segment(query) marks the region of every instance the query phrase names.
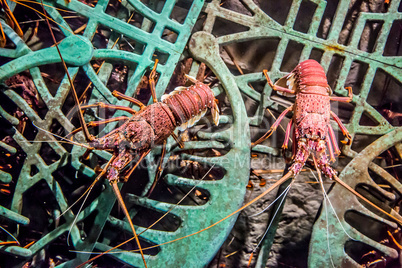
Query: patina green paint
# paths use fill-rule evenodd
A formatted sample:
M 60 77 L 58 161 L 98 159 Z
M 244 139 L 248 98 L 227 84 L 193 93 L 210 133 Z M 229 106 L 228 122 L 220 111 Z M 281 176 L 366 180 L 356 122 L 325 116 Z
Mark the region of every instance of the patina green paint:
M 163 94 L 190 36 L 193 27 L 204 4 L 204 0 L 195 0 L 186 4 L 189 8 L 187 15 L 182 24 L 169 18 L 177 1 L 173 0 L 166 1 L 160 13 L 154 11 L 139 1 L 123 1 L 121 5 L 131 12 L 136 12 L 145 17 L 141 28 L 128 24 L 126 12 L 119 12 L 115 18 L 105 12 L 110 1 L 99 0 L 93 8 L 78 1 L 44 1 L 48 14 L 57 23 L 65 37 L 59 45 L 62 56 L 68 65 L 70 74 L 73 80 L 81 68 L 95 86 L 89 102 L 106 102 L 118 105 L 128 105 L 128 101 L 120 101 L 113 97 L 106 85 L 112 69 L 112 63 L 117 61 L 130 67 L 130 75 L 126 95 L 133 95 L 144 73 L 154 67 L 154 52 L 163 52 L 158 59 L 164 62 L 156 67 L 159 74 L 156 90 L 158 98 Z M 203 206 L 176 206 L 172 213 L 181 217 L 182 225 L 175 233 L 149 230 L 140 236 L 155 243 L 161 243 L 199 231 L 235 210 L 241 205 L 248 177 L 250 147 L 247 116 L 238 90 L 233 79 L 228 79 L 222 76 L 227 70 L 220 58 L 217 50 L 210 54 L 198 55 L 202 52 L 211 53 L 205 48 L 193 54 L 201 61 L 207 62 L 222 81 L 233 106 L 233 117 L 222 116 L 220 124 L 231 124 L 230 129 L 220 133 L 198 133 L 205 139 L 220 139 L 218 140 L 186 143 L 184 150 L 194 149 L 225 148 L 224 143 L 232 144 L 229 152 L 221 157 L 197 157 L 185 154 L 185 158 L 222 167 L 227 173 L 221 181 L 196 181 L 171 175 L 167 176 L 166 181 L 172 185 L 194 185 L 209 192 L 210 200 Z M 17 94 L 11 90 L 4 88 L 3 92 L 20 107 L 27 117 L 38 127 L 49 131 L 53 119 L 57 120 L 69 133 L 74 127 L 63 113 L 61 108 L 69 93 L 70 87 L 67 77 L 63 78 L 55 95 L 50 94 L 38 67 L 42 65 L 61 62 L 55 47 L 51 47 L 33 51 L 2 20 L 1 22 L 7 36 L 16 45 L 16 49 L 0 49 L 0 55 L 14 59 L 0 68 L 0 82 L 24 70 L 29 70 L 41 98 L 49 110 L 43 119 Z M 39 130 L 33 143 L 28 142 L 20 132 L 16 131 L 13 137 L 27 155 L 17 183 L 10 210 L 2 207 L 2 218 L 22 224 L 28 224 L 29 219 L 19 214 L 22 210 L 24 193 L 39 181 L 44 180 L 52 191 L 61 211 L 66 211 L 69 205 L 58 182 L 54 179 L 52 173 L 69 163 L 78 171 L 88 176 L 95 177 L 95 172 L 81 162 L 80 158 L 86 150 L 76 145 L 70 154 L 57 142 L 48 143 L 61 158 L 48 166 L 40 156 L 41 141 L 56 140 L 52 135 Z M 115 199 L 110 187 L 106 184 L 106 190 L 78 215 L 77 223 L 82 221 L 92 213 L 97 213 L 93 227 L 83 241 L 76 225 L 71 225 L 75 216 L 70 210 L 63 216 L 66 222 L 43 236 L 28 249 L 17 247 L 4 247 L 0 248 L 9 254 L 29 259 L 71 229 L 72 246 L 77 250 L 83 251 L 104 250 L 108 245 L 97 242 L 106 222 L 130 233 L 127 222 L 109 216 Z M 205 265 L 210 261 L 223 242 L 235 221 L 234 217 L 215 228 L 190 238 L 162 246 L 159 255 L 147 257 L 149 267 L 175 266 L 190 267 Z M 83 35 L 75 35 L 67 22 L 54 7 L 70 10 L 88 19 Z M 113 32 L 106 48 L 94 48 L 91 42 L 99 26 L 106 27 Z M 155 202 L 146 198 L 130 195 L 130 202 L 145 205 L 161 211 L 166 211 L 174 205 Z M 127 252 L 113 255 L 117 260 L 135 266 L 142 266 L 139 254 Z M 119 50 L 119 43 L 112 49 L 113 43 L 118 39 L 122 42 L 126 39 L 134 40 L 146 48 L 141 52 L 137 45 L 133 52 Z M 67 267 L 75 266 L 89 259 L 90 254 L 77 254 L 76 258 L 60 265 Z M 177 39 L 173 44 L 161 38 L 163 31 L 167 28 L 177 33 Z M 92 60 L 107 60 L 97 76 L 91 65 Z M 18 125 L 18 120 L 1 109 L 0 113 L 14 125 Z M 192 39 L 198 42 L 217 47 L 216 41 L 212 39 Z M 176 148 L 170 151 L 173 141 L 169 140 L 167 158 L 174 152 L 181 151 Z M 111 156 L 108 152 L 93 152 L 99 157 L 107 159 Z M 10 175 L 1 173 L 2 181 L 10 181 Z M 31 177 L 31 166 L 36 166 L 38 172 Z M 151 155 L 160 154 L 160 148 L 155 148 Z M 77 139 L 84 143 L 82 135 L 76 134 Z M 13 153 L 15 148 L 10 148 L 1 146 Z M 149 169 L 154 178 L 155 170 Z M 155 24 L 151 33 L 149 26 Z M 199 253 L 191 254 L 196 249 Z M 232 196 L 238 197 L 234 202 Z M 59 216 L 60 211 L 54 211 Z M 144 228 L 138 228 L 138 233 Z

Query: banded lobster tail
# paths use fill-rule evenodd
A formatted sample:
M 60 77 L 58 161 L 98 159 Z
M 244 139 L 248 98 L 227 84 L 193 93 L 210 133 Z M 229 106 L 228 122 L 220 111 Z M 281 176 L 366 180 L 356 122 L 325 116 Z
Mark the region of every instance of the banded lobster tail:
M 343 97 L 331 96 L 332 90 L 328 84 L 325 72 L 321 65 L 314 60 L 306 60 L 297 65 L 289 74 L 281 78 L 274 84 L 268 76 L 267 70 L 263 71 L 268 83 L 272 89 L 283 95 L 296 97 L 295 103 L 283 111 L 268 131 L 262 137 L 252 144 L 252 147 L 262 142 L 270 136 L 277 128 L 282 120 L 288 112 L 293 112 L 293 116 L 288 124 L 286 129 L 285 138 L 282 148 L 287 149 L 292 129 L 293 127 L 293 151 L 292 162 L 288 173 L 279 181 L 283 182 L 290 178 L 298 175 L 311 155 L 314 164 L 317 168 L 317 172 L 321 172 L 329 178 L 333 179 L 355 195 L 373 207 L 399 223 L 402 224 L 402 218 L 391 215 L 368 200 L 338 178 L 336 172 L 329 164 L 335 161 L 335 157 L 340 154 L 333 128 L 330 123 L 331 117 L 335 120 L 347 140 L 341 142 L 350 145 L 352 140 L 351 136 L 346 128 L 336 114 L 330 110 L 330 101 L 348 102 L 352 101 L 353 95 L 351 87 L 347 87 L 348 93 L 348 97 Z M 329 160 L 326 152 L 328 150 Z
M 219 110 L 213 94 L 211 90 L 207 85 L 195 80 L 191 80 L 195 82 L 195 85 L 188 87 L 178 87 L 169 94 L 163 95 L 161 99 L 163 103 L 167 104 L 172 111 L 176 120 L 176 122 L 179 126 L 179 130 L 184 130 L 192 126 L 204 116 L 208 109 L 211 109 L 212 118 L 215 125 L 219 125 Z

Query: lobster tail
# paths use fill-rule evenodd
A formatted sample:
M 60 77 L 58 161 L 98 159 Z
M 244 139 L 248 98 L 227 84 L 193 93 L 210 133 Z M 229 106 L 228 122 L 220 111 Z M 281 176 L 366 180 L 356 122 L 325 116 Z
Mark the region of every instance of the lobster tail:
M 167 95 L 162 96 L 162 102 L 168 105 L 174 116 L 177 124 L 180 130 L 184 130 L 189 127 L 193 126 L 206 113 L 208 108 L 211 109 L 212 117 L 215 124 L 218 125 L 219 121 L 219 109 L 215 101 L 214 95 L 211 89 L 207 85 L 197 81 L 195 85 L 188 87 L 178 87 L 173 91 Z
M 323 68 L 317 61 L 313 60 L 307 60 L 302 62 L 291 72 L 295 72 L 298 77 L 300 87 L 309 86 L 318 86 L 322 87 L 329 88 L 329 87 L 327 79 L 325 72 Z
M 316 61 L 311 59 L 302 62 L 297 65 L 289 74 L 279 79 L 274 85 L 277 86 L 290 89 L 291 90 L 296 90 L 302 92 L 309 93 L 326 94 L 331 95 L 332 93 L 330 86 L 328 84 L 327 78 L 324 70 L 320 64 Z M 281 91 L 278 91 L 278 94 L 283 95 L 289 97 L 293 97 L 296 95 Z

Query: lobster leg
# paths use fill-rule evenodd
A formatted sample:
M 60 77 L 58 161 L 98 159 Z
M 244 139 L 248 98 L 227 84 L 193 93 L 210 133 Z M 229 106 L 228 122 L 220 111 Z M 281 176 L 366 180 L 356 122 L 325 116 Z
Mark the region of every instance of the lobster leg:
M 146 107 L 143 103 L 136 99 L 132 97 L 125 95 L 124 94 L 119 92 L 115 90 L 112 93 L 112 95 L 120 100 L 123 99 L 128 101 L 140 107 L 140 109 L 142 109 Z
M 296 94 L 295 90 L 290 90 L 292 89 L 282 87 L 277 85 L 274 85 L 272 81 L 269 77 L 268 75 L 268 71 L 267 70 L 263 70 L 263 72 L 265 76 L 270 87 L 276 91 L 284 92 L 287 93 L 292 94 Z
M 333 101 L 344 102 L 348 103 L 352 101 L 353 97 L 353 95 L 352 88 L 350 87 L 346 87 L 344 88 L 348 90 L 348 97 L 344 97 L 330 96 L 330 100 Z
M 122 180 L 123 181 L 125 182 L 128 181 L 129 178 L 133 172 L 137 167 L 139 164 L 143 159 L 143 158 L 149 154 L 150 150 L 148 150 L 148 151 L 142 154 L 135 165 L 125 174 Z
M 125 106 L 116 105 L 112 105 L 103 103 L 94 103 L 96 104 L 85 105 L 81 106 L 81 109 L 95 108 L 96 107 L 103 108 L 107 108 L 112 109 L 125 111 L 132 114 L 136 114 L 138 112 L 133 109 Z
M 291 119 L 288 124 L 286 129 L 284 142 L 282 146 L 282 149 L 285 150 L 288 148 L 288 143 L 290 138 L 291 128 L 293 124 L 293 119 Z
M 343 143 L 347 145 L 350 145 L 352 142 L 352 138 L 350 134 L 337 115 L 332 111 L 330 111 L 330 113 L 334 119 L 336 121 L 342 132 L 346 137 L 348 141 L 340 141 Z
M 121 117 L 117 117 L 100 121 L 92 121 L 87 124 L 87 127 L 94 127 L 109 123 L 117 121 L 124 121 L 128 119 L 128 117 L 124 116 L 119 116 Z M 74 135 L 82 130 L 82 127 L 81 127 L 74 130 L 67 135 L 66 136 L 67 139 L 73 135 Z
M 155 176 L 154 181 L 151 187 L 146 196 L 149 197 L 153 191 L 159 179 L 163 169 L 162 168 L 163 159 L 164 159 L 166 152 L 166 139 L 163 144 L 162 151 L 160 158 L 160 159 Z
M 262 142 L 266 139 L 272 135 L 272 134 L 276 129 L 287 113 L 293 110 L 293 105 L 292 105 L 282 112 L 280 115 L 268 131 L 259 139 L 256 142 L 252 143 L 252 146 L 254 146 Z
M 156 68 L 158 63 L 158 59 L 156 59 L 155 62 L 154 66 L 149 76 L 149 83 L 152 96 L 153 100 L 154 103 L 158 102 L 156 95 L 155 86 Z
M 331 141 L 333 145 L 335 150 L 334 152 L 336 155 L 340 155 L 340 153 L 341 153 L 339 148 L 337 142 L 334 131 L 331 125 L 329 123 L 328 127 L 328 130 L 330 138 L 330 142 Z

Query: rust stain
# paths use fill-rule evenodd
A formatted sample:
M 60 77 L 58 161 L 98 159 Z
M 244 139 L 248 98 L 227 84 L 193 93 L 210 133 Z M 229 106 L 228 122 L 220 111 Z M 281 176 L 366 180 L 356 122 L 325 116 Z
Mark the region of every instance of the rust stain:
M 325 45 L 325 50 L 329 51 L 333 51 L 342 53 L 345 52 L 345 49 L 343 45 L 336 44 L 333 44 L 329 45 Z

